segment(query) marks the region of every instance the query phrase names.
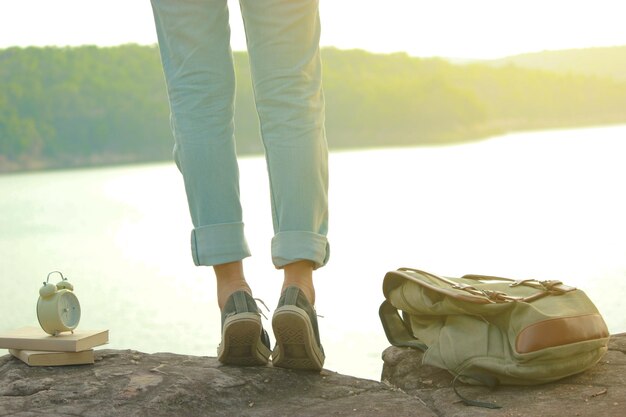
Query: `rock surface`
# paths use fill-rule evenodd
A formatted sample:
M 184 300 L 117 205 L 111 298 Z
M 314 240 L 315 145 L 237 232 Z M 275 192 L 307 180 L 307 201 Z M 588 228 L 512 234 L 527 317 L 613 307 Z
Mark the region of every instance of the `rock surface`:
M 440 417 L 481 416 L 513 416 L 568 417 L 572 416 L 587 417 L 626 417 L 626 333 L 612 336 L 609 345 L 609 351 L 597 365 L 585 372 L 550 384 L 535 386 L 501 386 L 492 391 L 483 387 L 460 385 L 459 390 L 466 397 L 480 401 L 494 403 L 503 407 L 497 410 L 468 407 L 461 403 L 451 387 L 452 377 L 447 371 L 421 364 L 422 352 L 406 348 L 390 347 L 383 352 L 384 362 L 382 380 L 399 388 L 408 394 L 419 398 Z
M 612 337 L 607 355 L 592 370 L 548 385 L 528 387 L 503 386 L 494 391 L 479 387 L 460 386 L 464 395 L 477 400 L 498 403 L 503 409 L 495 410 L 468 407 L 459 402 L 450 385 L 452 378 L 446 371 L 422 365 L 420 351 L 391 347 L 384 351 L 383 383 L 356 378 L 326 371 L 320 374 L 287 370 L 269 366 L 246 368 L 223 366 L 214 358 L 179 355 L 169 353 L 147 354 L 134 351 L 97 350 L 95 365 L 56 367 L 30 367 L 9 355 L 0 357 L 0 416 L 156 416 L 405 416 L 429 417 L 474 416 L 582 416 L 626 417 L 626 333 Z
M 223 366 L 214 358 L 178 355 L 169 353 L 147 354 L 134 351 L 101 350 L 96 352 L 96 363 L 92 365 L 53 367 L 29 367 L 8 354 L 0 358 L 0 416 L 125 416 L 273 416 L 437 416 L 417 398 L 378 382 L 346 376 L 326 371 L 321 373 L 299 372 L 266 366 L 248 368 Z

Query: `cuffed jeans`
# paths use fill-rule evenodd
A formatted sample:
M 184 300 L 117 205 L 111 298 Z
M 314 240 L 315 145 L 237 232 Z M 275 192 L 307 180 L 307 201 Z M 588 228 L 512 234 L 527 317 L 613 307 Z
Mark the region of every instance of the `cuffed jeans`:
M 245 27 L 256 104 L 269 174 L 274 232 L 272 243 L 272 261 L 279 268 L 299 260 L 311 260 L 317 269 L 328 261 L 329 247 L 326 236 L 328 227 L 328 154 L 324 126 L 324 99 L 321 84 L 321 66 L 319 48 L 320 25 L 317 0 L 239 0 Z M 193 227 L 191 241 L 193 258 L 196 265 L 214 265 L 241 260 L 251 254 L 245 239 L 239 195 L 239 177 L 234 138 L 234 121 L 235 78 L 226 0 L 152 0 L 152 4 L 171 111 L 171 125 L 175 141 L 174 158 L 183 176 Z

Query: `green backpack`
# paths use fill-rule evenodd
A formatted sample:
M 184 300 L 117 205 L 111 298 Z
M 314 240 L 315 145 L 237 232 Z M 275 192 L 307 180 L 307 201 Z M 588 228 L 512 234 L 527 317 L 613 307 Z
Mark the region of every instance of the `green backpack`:
M 498 384 L 529 385 L 551 382 L 584 371 L 598 362 L 607 350 L 609 334 L 606 324 L 595 306 L 583 291 L 556 281 L 518 280 L 488 276 L 466 275 L 461 278 L 446 278 L 415 269 L 403 268 L 386 274 L 383 284 L 384 301 L 378 311 L 388 340 L 392 345 L 417 348 L 424 351 L 423 363 L 448 370 L 464 383 L 494 385 Z

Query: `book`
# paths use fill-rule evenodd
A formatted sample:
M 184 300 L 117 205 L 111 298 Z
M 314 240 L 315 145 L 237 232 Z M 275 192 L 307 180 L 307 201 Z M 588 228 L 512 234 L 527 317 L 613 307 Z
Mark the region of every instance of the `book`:
M 9 349 L 9 352 L 15 357 L 21 360 L 29 366 L 50 366 L 71 365 L 94 364 L 94 353 L 93 349 L 76 352 L 64 352 L 42 351 L 19 350 L 15 349 Z
M 94 347 L 108 343 L 108 330 L 76 330 L 72 333 L 66 332 L 60 334 L 56 336 L 52 336 L 44 332 L 41 328 L 33 327 L 25 327 L 16 330 L 0 333 L 0 348 L 5 349 L 66 352 L 77 352 L 91 349 Z

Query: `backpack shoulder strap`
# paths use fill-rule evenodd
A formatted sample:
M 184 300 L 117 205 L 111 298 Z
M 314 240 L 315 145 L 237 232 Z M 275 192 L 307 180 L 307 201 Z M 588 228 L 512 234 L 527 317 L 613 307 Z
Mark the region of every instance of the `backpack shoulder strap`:
M 408 324 L 402 319 L 397 310 L 389 301 L 385 300 L 381 305 L 379 309 L 379 314 L 381 321 L 383 327 L 388 340 L 392 345 L 400 347 L 407 347 L 416 348 L 423 351 L 426 351 L 428 347 L 418 339 L 414 337 Z

